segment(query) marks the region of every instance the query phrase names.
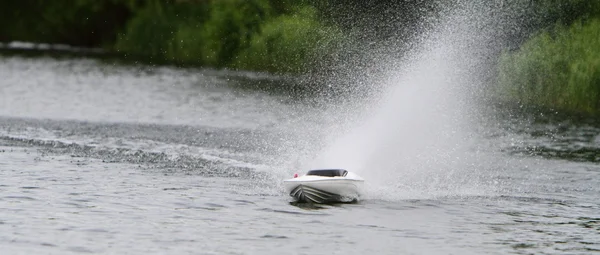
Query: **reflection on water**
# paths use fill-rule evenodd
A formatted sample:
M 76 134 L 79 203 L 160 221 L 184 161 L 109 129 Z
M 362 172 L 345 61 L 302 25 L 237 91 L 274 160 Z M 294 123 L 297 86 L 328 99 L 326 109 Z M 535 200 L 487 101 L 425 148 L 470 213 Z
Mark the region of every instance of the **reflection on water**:
M 301 117 L 304 113 L 299 111 L 295 105 L 288 104 L 285 96 L 268 96 L 257 91 L 231 89 L 227 72 L 162 68 L 142 68 L 122 66 L 99 65 L 97 61 L 82 59 L 76 60 L 26 59 L 15 57 L 0 59 L 0 74 L 3 78 L 1 85 L 0 115 L 5 116 L 80 120 L 110 122 L 135 122 L 215 126 L 220 128 L 231 127 L 251 128 L 272 126 L 291 118 Z M 261 79 L 246 78 L 247 83 L 261 83 Z
M 496 113 L 497 132 L 492 136 L 505 136 L 507 142 L 503 147 L 504 151 L 513 155 L 538 156 L 550 159 L 563 159 L 571 161 L 592 162 L 600 162 L 600 122 L 597 118 L 589 117 L 577 117 L 577 115 L 568 115 L 561 113 L 538 109 L 507 109 Z

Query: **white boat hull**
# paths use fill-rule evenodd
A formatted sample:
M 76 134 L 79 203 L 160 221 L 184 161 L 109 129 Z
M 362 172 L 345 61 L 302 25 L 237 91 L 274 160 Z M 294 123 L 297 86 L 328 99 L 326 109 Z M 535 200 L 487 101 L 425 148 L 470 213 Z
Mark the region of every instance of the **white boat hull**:
M 362 193 L 364 180 L 356 175 L 352 174 L 351 176 L 341 177 L 304 176 L 296 178 L 285 180 L 284 185 L 287 193 L 301 202 L 323 203 L 338 202 L 347 202 L 358 201 Z

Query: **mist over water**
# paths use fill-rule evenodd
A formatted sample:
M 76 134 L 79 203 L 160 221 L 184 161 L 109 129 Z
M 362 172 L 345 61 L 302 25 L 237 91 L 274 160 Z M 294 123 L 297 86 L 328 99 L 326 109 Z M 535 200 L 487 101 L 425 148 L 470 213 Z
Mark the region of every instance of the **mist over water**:
M 496 49 L 489 46 L 494 40 L 494 27 L 502 23 L 494 19 L 494 8 L 490 4 L 470 3 L 459 3 L 440 11 L 439 17 L 431 19 L 428 31 L 415 39 L 410 45 L 416 45 L 402 59 L 384 60 L 378 64 L 380 69 L 395 70 L 366 85 L 381 90 L 367 105 L 349 105 L 330 114 L 334 124 L 313 135 L 324 137 L 320 144 L 304 145 L 313 147 L 312 154 L 308 154 L 301 165 L 302 169 L 319 168 L 345 168 L 358 173 L 365 178 L 370 189 L 370 198 L 379 199 L 429 198 L 439 196 L 486 195 L 494 191 L 494 169 L 490 169 L 488 162 L 498 160 L 497 150 L 493 148 L 482 148 L 483 144 L 490 145 L 481 140 L 480 105 L 488 100 L 481 98 L 488 69 L 489 59 Z M 364 102 L 362 94 L 355 94 L 348 101 Z

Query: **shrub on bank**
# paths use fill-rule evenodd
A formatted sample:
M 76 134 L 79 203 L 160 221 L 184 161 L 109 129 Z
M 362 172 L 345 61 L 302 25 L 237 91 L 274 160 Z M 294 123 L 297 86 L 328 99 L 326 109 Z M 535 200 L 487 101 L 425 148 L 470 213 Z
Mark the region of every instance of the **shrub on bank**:
M 592 19 L 587 22 L 576 21 L 570 26 L 557 25 L 553 30 L 542 32 L 533 37 L 521 46 L 519 50 L 513 53 L 505 53 L 501 56 L 499 66 L 499 83 L 502 95 L 508 100 L 517 100 L 522 103 L 566 110 L 596 114 L 600 113 L 600 19 Z
M 343 33 L 337 28 L 324 25 L 317 20 L 316 13 L 316 9 L 310 6 L 304 6 L 295 11 L 293 14 L 283 15 L 268 21 L 263 24 L 259 33 L 255 33 L 251 38 L 247 47 L 242 50 L 236 60 L 232 63 L 234 67 L 243 69 L 256 70 L 262 70 L 274 72 L 299 73 L 310 69 L 311 62 L 319 60 L 326 62 L 326 58 L 335 54 L 335 50 L 340 48 L 343 38 Z
M 194 46 L 196 51 L 202 45 L 194 43 L 199 41 L 197 35 L 192 37 L 183 39 L 182 37 L 188 35 L 190 27 L 200 30 L 200 25 L 205 21 L 208 14 L 208 8 L 207 4 L 186 3 L 176 4 L 168 4 L 162 1 L 149 1 L 142 9 L 137 11 L 135 16 L 127 24 L 125 32 L 120 35 L 115 45 L 116 50 L 125 54 L 138 58 L 144 58 L 159 62 L 170 60 L 175 60 L 175 53 L 181 45 L 179 43 L 183 43 Z M 185 50 L 189 51 L 181 55 L 189 54 L 190 49 L 189 45 Z
M 307 5 L 272 8 L 268 0 L 220 0 L 199 2 L 188 1 L 172 4 L 166 4 L 161 1 L 150 2 L 128 23 L 125 33 L 119 37 L 115 47 L 118 51 L 133 56 L 149 59 L 153 62 L 167 62 L 218 67 L 226 67 L 260 71 L 283 72 L 300 72 L 306 70 L 307 63 L 324 57 L 335 48 L 335 42 L 339 42 L 342 34 L 338 29 L 324 25 L 318 21 L 317 11 L 314 7 Z

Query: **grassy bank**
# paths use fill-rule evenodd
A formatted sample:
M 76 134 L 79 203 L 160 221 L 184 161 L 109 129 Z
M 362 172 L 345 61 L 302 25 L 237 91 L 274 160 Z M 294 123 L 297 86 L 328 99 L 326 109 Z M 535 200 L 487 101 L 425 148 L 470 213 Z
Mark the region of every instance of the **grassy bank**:
M 268 0 L 219 0 L 219 1 L 189 2 L 171 4 L 155 1 L 146 6 L 128 23 L 124 32 L 119 37 L 114 47 L 117 51 L 153 62 L 169 62 L 188 65 L 200 65 L 221 68 L 239 68 L 247 70 L 293 73 L 309 71 L 311 62 L 334 52 L 336 43 L 342 39 L 342 33 L 334 27 L 324 25 L 318 19 L 315 8 L 309 5 L 292 5 L 279 9 L 275 8 Z
M 265 71 L 280 73 L 300 73 L 310 71 L 319 62 L 334 56 L 343 38 L 343 33 L 333 25 L 327 25 L 320 19 L 317 9 L 308 1 L 256 0 L 148 0 L 144 1 L 128 0 L 80 0 L 76 1 L 58 0 L 54 1 L 34 0 L 6 0 L 0 10 L 0 42 L 19 41 L 66 44 L 74 46 L 99 47 L 109 52 L 121 55 L 127 60 L 134 60 L 152 64 L 172 64 Z
M 600 114 L 600 19 L 594 19 L 584 23 L 576 22 L 569 26 L 557 25 L 551 32 L 547 31 L 539 33 L 528 41 L 516 52 L 503 54 L 500 60 L 499 71 L 499 82 L 502 95 L 507 100 L 517 100 L 522 103 L 584 113 Z
M 498 72 L 498 94 L 502 100 L 516 102 L 526 105 L 549 108 L 569 112 L 596 115 L 600 114 L 600 15 L 600 3 L 596 1 L 574 0 L 573 1 L 557 2 L 553 5 L 546 3 L 545 7 L 553 11 L 546 11 L 542 18 L 553 17 L 551 25 L 543 27 L 534 34 L 514 52 L 504 52 L 499 59 Z

